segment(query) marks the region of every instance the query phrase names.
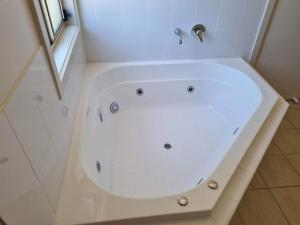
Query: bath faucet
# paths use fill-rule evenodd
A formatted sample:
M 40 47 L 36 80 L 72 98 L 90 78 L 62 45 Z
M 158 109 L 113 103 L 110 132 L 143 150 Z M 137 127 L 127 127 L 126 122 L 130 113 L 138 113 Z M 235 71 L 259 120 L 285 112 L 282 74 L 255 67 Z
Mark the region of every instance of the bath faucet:
M 183 33 L 181 29 L 180 28 L 176 28 L 174 31 L 174 34 L 179 37 L 179 44 L 182 45 L 183 43 Z
M 206 30 L 205 26 L 201 24 L 199 24 L 195 25 L 192 29 L 192 34 L 196 35 L 198 37 L 202 44 L 204 40 L 203 38 Z

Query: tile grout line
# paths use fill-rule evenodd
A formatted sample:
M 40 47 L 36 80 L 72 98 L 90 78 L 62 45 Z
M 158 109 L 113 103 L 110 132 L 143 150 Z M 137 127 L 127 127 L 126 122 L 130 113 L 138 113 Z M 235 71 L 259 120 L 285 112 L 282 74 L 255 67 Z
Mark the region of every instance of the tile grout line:
M 249 188 L 246 190 L 260 190 L 275 189 L 285 188 L 296 187 L 300 187 L 300 185 L 296 185 L 286 186 L 270 187 L 269 188 L 266 184 L 267 187 L 263 188 L 253 188 L 249 189 Z
M 238 210 L 238 207 L 236 211 L 242 223 L 242 225 L 246 225 L 245 221 L 243 219 Z
M 277 201 L 273 194 L 271 190 L 273 188 L 269 188 L 269 187 L 270 186 L 266 185 L 268 188 L 267 189 L 270 194 L 271 194 L 272 198 L 275 202 L 277 206 L 278 206 L 284 217 L 287 223 L 287 224 L 291 225 L 289 222 L 288 218 L 287 217 Z M 267 184 L 263 176 L 261 176 L 264 182 Z M 284 188 L 286 188 L 285 186 Z
M 273 143 L 279 150 L 282 156 L 283 154 L 284 156 L 283 150 L 277 145 L 275 141 L 273 141 L 274 140 L 274 136 L 272 140 Z M 276 132 L 277 134 L 278 129 Z M 276 134 L 275 133 L 275 135 L 276 135 Z
M 300 154 L 300 153 L 295 153 L 285 154 L 283 153 L 283 157 L 288 161 L 288 163 L 292 168 L 295 173 L 296 171 L 296 173 L 300 178 L 300 176 L 298 172 L 292 163 L 291 163 L 287 157 L 287 155 L 296 155 Z M 288 117 L 287 117 L 285 118 L 283 119 L 285 119 L 290 123 L 293 128 L 289 129 L 281 129 L 284 130 L 294 130 L 298 133 L 300 132 L 298 131 L 299 129 L 295 127 L 293 123 L 288 119 Z M 283 151 L 274 141 L 273 143 L 280 151 L 280 152 L 284 152 Z M 290 108 L 290 106 L 288 110 L 292 109 Z M 297 109 L 300 110 L 300 108 Z M 278 130 L 280 130 L 279 128 Z
M 289 225 L 292 225 L 285 214 L 279 203 L 276 199 L 274 195 L 271 190 L 270 188 L 269 192 L 270 192 L 273 199 L 281 211 L 284 217 Z
M 288 162 L 288 163 L 292 168 L 294 172 L 298 175 L 299 178 L 300 176 L 298 172 L 294 166 L 287 157 L 285 154 L 284 157 Z
M 45 195 L 48 203 L 51 208 L 52 211 L 54 216 L 56 215 L 56 211 L 50 200 L 50 198 L 47 193 L 45 189 L 42 184 L 41 180 L 39 179 L 38 175 L 33 166 L 28 155 L 27 154 L 24 147 L 15 130 L 7 116 L 5 111 L 3 111 L 3 113 L 5 117 L 8 122 L 10 127 L 12 130 L 16 139 L 20 146 L 24 155 L 27 160 L 32 171 L 34 175 L 37 180 L 37 181 L 40 186 L 40 187 Z

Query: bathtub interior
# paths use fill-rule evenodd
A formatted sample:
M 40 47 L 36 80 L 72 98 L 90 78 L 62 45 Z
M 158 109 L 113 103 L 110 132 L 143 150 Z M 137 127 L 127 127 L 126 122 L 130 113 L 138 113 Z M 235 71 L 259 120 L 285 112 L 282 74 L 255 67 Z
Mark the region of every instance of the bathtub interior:
M 240 132 L 245 126 L 254 114 L 261 102 L 262 95 L 260 89 L 248 76 L 237 70 L 223 65 L 204 63 L 193 64 L 134 66 L 121 67 L 106 72 L 94 79 L 90 85 L 86 111 L 86 118 L 81 149 L 81 162 L 85 171 L 92 181 L 102 189 L 116 196 L 127 198 L 143 199 L 164 197 L 179 194 L 195 188 L 210 176 L 238 137 Z M 118 104 L 120 110 L 116 113 L 112 113 L 110 107 L 113 102 Z M 137 94 L 138 89 L 144 90 L 142 95 Z M 96 161 L 100 163 L 97 171 Z

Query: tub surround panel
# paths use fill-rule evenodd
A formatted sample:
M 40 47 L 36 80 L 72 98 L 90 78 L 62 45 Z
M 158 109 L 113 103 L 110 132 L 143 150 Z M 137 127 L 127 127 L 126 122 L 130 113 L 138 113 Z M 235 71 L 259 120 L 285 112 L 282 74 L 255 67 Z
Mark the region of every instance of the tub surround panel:
M 9 225 L 18 225 L 22 224 L 31 225 L 38 225 L 43 224 L 48 225 L 52 225 L 54 221 L 54 215 L 51 207 L 43 191 L 40 186 L 38 181 L 18 141 L 4 113 L 0 113 L 0 141 L 1 145 L 0 160 L 0 177 L 1 183 L 0 200 L 0 215 Z
M 268 0 L 189 0 L 185 1 L 179 0 L 101 0 L 79 0 L 78 2 L 81 21 L 83 29 L 87 56 L 89 62 L 132 61 L 162 60 L 179 59 L 191 59 L 225 57 L 242 57 L 249 60 L 264 12 Z M 206 25 L 207 31 L 204 43 L 201 44 L 200 41 L 191 35 L 191 30 L 194 25 L 200 23 Z M 183 38 L 183 45 L 178 45 L 178 37 L 174 35 L 174 29 L 178 27 L 182 29 L 184 33 Z
M 76 48 L 71 57 L 71 62 L 67 70 L 70 75 L 67 85 L 64 100 L 59 100 L 52 78 L 51 71 L 43 48 L 41 48 L 22 81 L 4 111 L 12 130 L 14 131 L 12 138 L 16 143 L 20 144 L 20 151 L 26 155 L 17 165 L 12 159 L 6 163 L 11 167 L 16 167 L 12 171 L 19 172 L 24 163 L 30 165 L 21 172 L 25 174 L 19 181 L 19 184 L 11 186 L 15 188 L 22 187 L 24 193 L 19 193 L 11 187 L 9 190 L 0 189 L 0 195 L 4 195 L 2 199 L 12 196 L 16 197 L 10 201 L 1 201 L 0 210 L 0 216 L 9 221 L 8 224 L 17 224 L 35 225 L 47 224 L 52 225 L 57 208 L 68 154 L 74 122 L 83 71 L 85 67 L 85 58 L 82 40 L 78 39 Z M 6 172 L 2 176 L 10 174 L 6 183 L 10 184 L 15 180 L 11 173 Z M 15 149 L 13 142 L 6 146 L 8 150 Z M 4 135 L 8 135 L 10 131 L 2 130 L 0 139 Z M 33 183 L 31 190 L 25 186 L 29 183 Z M 33 182 L 31 176 L 26 175 L 28 169 L 35 182 Z M 23 219 L 25 214 L 28 214 L 24 221 L 20 221 L 21 217 Z M 25 178 L 28 183 L 22 184 Z M 30 209 L 26 204 L 31 205 Z
M 28 156 L 32 165 L 40 180 L 43 180 L 44 176 L 48 173 L 49 167 L 55 160 L 56 154 L 49 136 L 47 129 L 44 123 L 43 118 L 36 103 L 37 99 L 33 94 L 31 87 L 28 81 L 28 76 L 26 76 L 13 97 L 5 110 L 5 112 L 23 147 L 27 156 Z

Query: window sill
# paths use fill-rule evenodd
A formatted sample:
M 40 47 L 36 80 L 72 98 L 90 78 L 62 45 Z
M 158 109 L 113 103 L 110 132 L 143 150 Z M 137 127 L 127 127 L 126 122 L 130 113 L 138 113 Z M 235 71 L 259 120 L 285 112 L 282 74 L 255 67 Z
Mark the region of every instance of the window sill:
M 64 76 L 70 57 L 75 45 L 75 43 L 79 33 L 79 26 L 75 25 L 70 25 L 66 26 L 53 51 L 54 62 L 55 62 L 59 75 L 60 82 L 61 81 L 63 81 Z

